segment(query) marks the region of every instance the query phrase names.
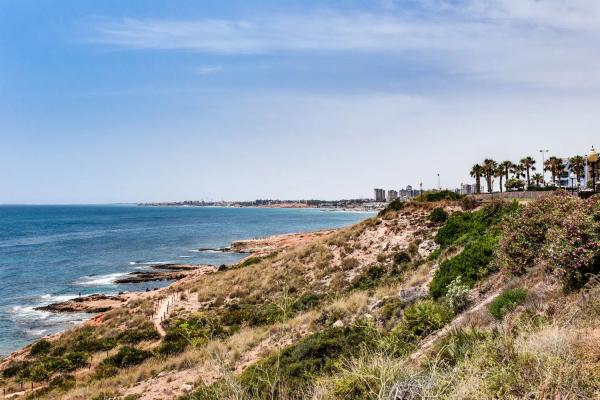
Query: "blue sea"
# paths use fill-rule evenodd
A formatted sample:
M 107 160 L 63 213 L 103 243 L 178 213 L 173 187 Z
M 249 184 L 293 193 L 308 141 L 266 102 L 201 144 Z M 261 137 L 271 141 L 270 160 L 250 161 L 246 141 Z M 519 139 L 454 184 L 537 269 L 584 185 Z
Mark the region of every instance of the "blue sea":
M 205 263 L 218 265 L 234 263 L 244 256 L 237 254 L 203 251 L 198 249 L 226 247 L 232 240 L 253 238 L 284 233 L 310 231 L 349 225 L 369 217 L 369 213 L 347 212 L 329 212 L 313 209 L 212 208 L 206 207 L 141 207 L 133 205 L 83 205 L 79 206 L 0 206 L 0 355 L 5 355 L 41 337 L 67 328 L 90 317 L 85 314 L 55 314 L 34 310 L 34 307 L 68 299 L 80 294 L 104 293 L 108 294 L 166 286 L 168 282 L 116 285 L 114 280 L 130 272 L 147 269 L 151 265 L 161 263 Z

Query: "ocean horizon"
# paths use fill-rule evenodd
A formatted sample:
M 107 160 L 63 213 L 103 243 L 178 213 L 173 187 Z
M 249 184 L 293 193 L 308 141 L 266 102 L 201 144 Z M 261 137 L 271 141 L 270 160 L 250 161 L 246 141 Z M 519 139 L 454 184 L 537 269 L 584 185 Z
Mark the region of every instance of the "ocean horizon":
M 34 309 L 39 306 L 93 293 L 114 294 L 127 291 L 139 291 L 167 286 L 169 281 L 134 284 L 115 284 L 115 280 L 131 272 L 149 269 L 153 265 L 165 263 L 222 264 L 235 263 L 245 255 L 201 250 L 228 246 L 233 240 L 248 239 L 286 233 L 311 231 L 352 225 L 372 214 L 367 212 L 346 211 L 326 212 L 314 208 L 304 209 L 214 207 L 143 207 L 130 203 L 113 204 L 27 205 L 0 205 L 0 275 L 0 295 L 3 300 L 0 310 L 0 355 L 6 355 L 42 337 L 62 330 L 90 318 L 89 314 L 55 314 Z

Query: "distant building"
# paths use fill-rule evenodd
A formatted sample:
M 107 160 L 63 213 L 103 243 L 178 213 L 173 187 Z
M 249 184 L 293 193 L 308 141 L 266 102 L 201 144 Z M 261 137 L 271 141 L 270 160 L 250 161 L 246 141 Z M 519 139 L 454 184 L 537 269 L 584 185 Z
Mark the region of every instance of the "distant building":
M 473 194 L 477 193 L 477 185 L 475 184 L 463 184 L 461 185 L 460 194 L 467 195 Z
M 376 188 L 375 190 L 374 188 L 375 197 L 375 201 L 378 202 L 385 202 L 386 200 L 385 190 L 384 189 Z
M 387 195 L 387 201 L 391 202 L 397 199 L 398 199 L 398 192 L 395 190 L 388 190 Z
M 561 161 L 565 167 L 561 174 L 557 178 L 557 184 L 561 187 L 571 187 L 572 185 L 577 188 L 578 184 L 575 178 L 572 182 L 570 178 L 571 168 L 569 158 L 562 158 Z M 581 178 L 580 176 L 579 186 L 583 188 L 587 187 L 587 181 L 591 179 L 591 170 L 587 164 L 587 160 L 585 160 L 584 172 L 583 170 Z

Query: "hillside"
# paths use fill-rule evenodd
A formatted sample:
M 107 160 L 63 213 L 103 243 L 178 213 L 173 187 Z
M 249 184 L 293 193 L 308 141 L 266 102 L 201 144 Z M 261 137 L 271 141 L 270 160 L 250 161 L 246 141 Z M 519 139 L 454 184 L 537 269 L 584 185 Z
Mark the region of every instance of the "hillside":
M 585 201 L 560 194 L 524 205 L 497 202 L 483 207 L 460 201 L 393 203 L 386 211 L 355 226 L 311 236 L 309 240 L 254 255 L 233 266 L 187 278 L 165 289 L 133 299 L 83 325 L 30 346 L 0 364 L 8 395 L 55 399 L 366 399 L 599 398 L 600 287 L 597 278 L 600 250 L 600 205 L 595 198 Z

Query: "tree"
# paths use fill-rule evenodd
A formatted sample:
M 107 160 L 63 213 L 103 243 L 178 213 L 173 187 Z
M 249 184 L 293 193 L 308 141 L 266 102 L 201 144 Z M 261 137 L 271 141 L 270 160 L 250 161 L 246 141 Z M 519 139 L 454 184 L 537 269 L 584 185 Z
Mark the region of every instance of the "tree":
M 525 171 L 524 167 L 520 164 L 512 164 L 510 171 L 511 172 L 513 176 L 511 177 L 514 179 L 519 179 L 525 177 L 524 171 Z
M 506 174 L 507 176 L 506 169 L 504 163 L 500 163 L 496 169 L 495 173 L 495 177 L 499 178 L 499 186 L 500 192 L 503 192 L 503 180 L 505 176 Z
M 577 181 L 579 185 L 580 178 L 581 178 L 584 172 L 585 168 L 585 162 L 584 157 L 577 155 L 578 156 L 571 157 L 569 160 L 569 170 L 576 175 Z
M 491 193 L 493 191 L 492 180 L 493 177 L 497 168 L 497 162 L 491 159 L 485 159 L 483 163 L 483 168 L 484 174 L 486 178 L 487 188 L 488 193 Z
M 524 189 L 525 182 L 519 179 L 515 178 L 511 178 L 506 184 L 506 187 L 507 191 L 519 191 Z
M 483 168 L 480 164 L 474 164 L 470 172 L 470 175 L 475 178 L 476 182 L 476 191 L 478 194 L 481 193 L 481 189 L 480 180 L 484 173 Z
M 536 185 L 536 187 L 540 187 L 542 182 L 543 182 L 544 178 L 542 174 L 541 173 L 537 173 L 533 175 L 532 178 Z
M 507 160 L 499 164 L 501 165 L 504 171 L 505 177 L 505 182 L 508 182 L 509 178 L 509 174 L 513 166 L 513 164 L 511 161 Z
M 556 177 L 559 176 L 564 171 L 565 167 L 561 159 L 557 157 L 553 156 L 550 157 L 550 158 L 545 161 L 544 170 L 547 171 L 551 172 L 552 177 L 552 181 L 555 185 L 556 183 Z
M 520 160 L 520 165 L 525 169 L 526 173 L 526 178 L 527 185 L 528 187 L 531 183 L 530 178 L 530 171 L 534 171 L 536 170 L 535 166 L 534 166 L 536 162 L 531 156 L 528 156 Z

